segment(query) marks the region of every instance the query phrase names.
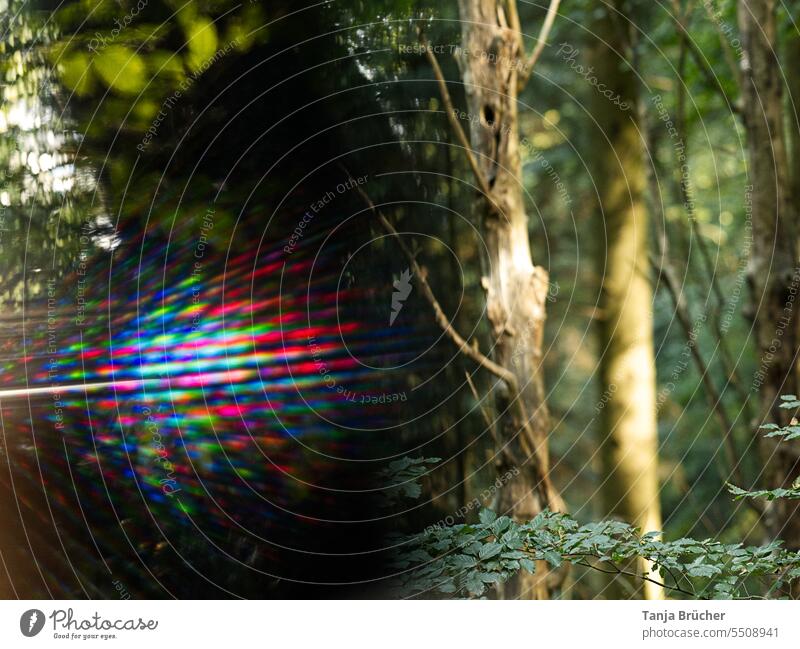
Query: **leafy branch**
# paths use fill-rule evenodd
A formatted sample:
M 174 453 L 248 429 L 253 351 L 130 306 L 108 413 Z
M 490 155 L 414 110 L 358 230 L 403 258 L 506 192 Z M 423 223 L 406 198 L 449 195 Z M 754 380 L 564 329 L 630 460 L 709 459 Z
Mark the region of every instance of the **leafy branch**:
M 800 499 L 800 477 L 788 488 L 783 488 L 752 490 L 746 490 L 729 483 L 727 488 L 737 501 L 744 498 L 755 499 L 765 499 L 770 501 L 781 498 L 792 499 Z M 789 441 L 800 438 L 800 425 L 792 424 L 785 426 L 769 423 L 759 427 L 763 430 L 770 430 L 764 436 L 768 438 L 781 437 L 783 441 Z M 800 407 L 800 400 L 794 395 L 782 395 L 780 398 L 782 402 L 779 407 L 783 409 L 794 409 Z
M 430 472 L 433 466 L 441 462 L 441 458 L 434 457 L 428 458 L 414 458 L 404 457 L 390 463 L 388 467 L 380 471 L 377 476 L 385 486 L 380 490 L 387 506 L 400 501 L 404 498 L 418 499 L 422 492 L 422 486 L 417 480 Z
M 581 525 L 569 515 L 544 511 L 531 521 L 519 524 L 506 516 L 497 517 L 491 510 L 483 509 L 478 523 L 430 528 L 406 539 L 394 565 L 399 572 L 395 593 L 403 597 L 449 595 L 480 598 L 493 586 L 503 582 L 521 570 L 536 572 L 536 561 L 546 561 L 555 569 L 566 563 L 583 566 L 603 573 L 625 575 L 656 583 L 674 594 L 691 598 L 731 598 L 748 596 L 748 581 L 759 578 L 770 581 L 770 592 L 775 592 L 800 577 L 800 553 L 786 550 L 777 542 L 758 547 L 684 538 L 672 541 L 661 541 L 657 531 L 641 535 L 637 529 L 623 522 L 611 521 Z M 645 559 L 653 565 L 652 573 L 642 574 L 627 569 L 635 558 Z
M 770 501 L 781 498 L 794 499 L 800 499 L 800 480 L 796 480 L 791 488 L 778 488 L 769 490 L 765 489 L 761 490 L 746 490 L 731 484 L 727 485 L 729 492 L 733 495 L 735 500 L 740 500 L 744 498 L 750 498 L 765 499 Z

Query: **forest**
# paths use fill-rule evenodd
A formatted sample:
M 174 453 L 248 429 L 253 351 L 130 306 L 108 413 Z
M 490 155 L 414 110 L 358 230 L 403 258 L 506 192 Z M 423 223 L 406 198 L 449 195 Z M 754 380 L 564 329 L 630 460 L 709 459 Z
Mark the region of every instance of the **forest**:
M 449 0 L 0 0 L 0 432 L 0 599 L 456 599 L 609 600 L 794 599 L 800 597 L 800 6 L 797 0 Z

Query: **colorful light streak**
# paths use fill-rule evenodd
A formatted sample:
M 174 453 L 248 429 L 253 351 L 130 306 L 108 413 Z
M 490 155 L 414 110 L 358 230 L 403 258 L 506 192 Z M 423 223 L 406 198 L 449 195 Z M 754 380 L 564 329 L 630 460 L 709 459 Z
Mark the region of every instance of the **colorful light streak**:
M 301 245 L 288 261 L 281 250 L 243 254 L 223 265 L 220 259 L 205 259 L 200 273 L 190 254 L 174 255 L 165 243 L 136 240 L 124 244 L 113 256 L 122 263 L 96 263 L 82 282 L 81 323 L 77 327 L 75 293 L 64 295 L 46 311 L 29 309 L 21 330 L 6 336 L 0 368 L 0 407 L 4 412 L 6 439 L 15 425 L 24 439 L 35 436 L 35 459 L 18 467 L 32 476 L 38 463 L 47 492 L 58 502 L 69 500 L 61 492 L 76 481 L 83 510 L 106 511 L 112 502 L 117 519 L 149 517 L 169 541 L 178 525 L 198 529 L 218 542 L 230 538 L 230 530 L 253 540 L 285 542 L 300 521 L 337 519 L 331 505 L 336 492 L 363 488 L 362 471 L 351 484 L 342 464 L 359 458 L 367 436 L 390 426 L 399 403 L 365 404 L 351 395 L 373 398 L 400 387 L 398 375 L 367 369 L 384 358 L 409 359 L 419 350 L 419 340 L 397 326 L 387 333 L 384 314 L 366 322 L 347 314 L 349 306 L 369 299 L 363 291 L 338 289 L 338 267 L 334 262 L 307 280 L 313 265 Z M 31 417 L 21 417 L 20 400 L 29 404 Z M 292 292 L 281 294 L 280 286 L 293 286 Z

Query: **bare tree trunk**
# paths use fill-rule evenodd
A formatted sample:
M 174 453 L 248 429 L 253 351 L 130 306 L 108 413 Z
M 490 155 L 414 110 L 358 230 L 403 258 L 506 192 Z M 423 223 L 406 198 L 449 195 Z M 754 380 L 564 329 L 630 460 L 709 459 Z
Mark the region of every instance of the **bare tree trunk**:
M 524 55 L 520 34 L 511 28 L 516 7 L 497 0 L 459 0 L 462 35 L 462 51 L 459 58 L 467 101 L 471 147 L 489 195 L 481 218 L 481 230 L 488 252 L 487 275 L 482 279 L 487 295 L 487 311 L 493 335 L 492 356 L 496 363 L 514 373 L 518 383 L 518 396 L 530 421 L 521 421 L 525 415 L 511 402 L 517 397 L 501 388 L 497 403 L 500 414 L 500 440 L 509 446 L 511 453 L 500 455 L 507 466 L 510 457 L 518 458 L 520 474 L 500 490 L 497 509 L 519 520 L 529 520 L 546 507 L 558 507 L 558 498 L 546 478 L 549 466 L 547 439 L 549 426 L 547 409 L 544 400 L 541 351 L 548 286 L 548 272 L 532 263 L 528 232 L 528 221 L 523 200 L 518 128 L 517 83 Z M 547 598 L 545 566 L 540 566 L 536 575 L 520 575 L 503 586 L 503 597 Z M 524 446 L 535 449 L 535 459 L 522 450 Z
M 599 2 L 604 12 L 593 27 L 592 61 L 598 78 L 627 109 L 612 104 L 605 95 L 594 92 L 592 98 L 592 114 L 599 123 L 593 175 L 599 198 L 598 218 L 602 226 L 599 242 L 600 309 L 602 316 L 599 321 L 601 398 L 603 490 L 607 511 L 614 513 L 646 532 L 662 529 L 658 479 L 658 438 L 656 418 L 656 394 L 652 307 L 653 293 L 650 276 L 647 212 L 644 199 L 645 173 L 643 162 L 643 144 L 637 122 L 638 79 L 624 58 L 631 48 L 626 25 L 612 9 Z M 644 596 L 648 599 L 663 599 L 663 590 L 655 584 L 644 582 Z M 622 12 L 624 1 L 615 0 L 611 5 Z M 612 587 L 611 594 L 622 594 Z M 650 568 L 644 563 L 639 569 Z
M 759 366 L 755 377 L 754 388 L 759 388 L 763 420 L 786 425 L 795 413 L 778 407 L 781 394 L 798 394 L 797 366 L 798 286 L 797 205 L 792 199 L 790 174 L 784 136 L 781 68 L 777 53 L 775 0 L 738 0 L 738 18 L 744 54 L 741 61 L 743 117 L 747 133 L 749 163 L 748 178 L 752 193 L 753 250 L 748 271 L 754 302 Z M 800 473 L 800 443 L 764 441 L 764 456 L 770 487 L 789 487 Z M 800 506 L 797 501 L 776 500 L 769 504 L 766 523 L 773 534 L 785 540 L 789 548 L 800 549 Z M 796 66 L 798 61 L 787 61 L 789 67 Z

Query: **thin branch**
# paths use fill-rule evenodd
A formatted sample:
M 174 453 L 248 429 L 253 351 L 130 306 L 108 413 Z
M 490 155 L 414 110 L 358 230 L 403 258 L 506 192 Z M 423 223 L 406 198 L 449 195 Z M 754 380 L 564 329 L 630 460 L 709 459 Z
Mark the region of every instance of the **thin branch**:
M 720 360 L 724 372 L 742 404 L 749 421 L 754 418 L 748 396 L 744 391 L 739 380 L 734 363 L 723 333 L 719 310 L 725 307 L 726 302 L 716 277 L 715 269 L 704 236 L 700 230 L 688 184 L 688 178 L 681 174 L 678 176 L 673 176 L 692 231 L 695 237 L 711 291 L 717 301 L 718 309 L 712 309 L 711 313 L 720 352 Z M 688 160 L 688 144 L 685 109 L 686 105 L 685 71 L 687 46 L 689 45 L 688 24 L 691 8 L 691 2 L 686 8 L 684 16 L 678 20 L 680 26 L 679 41 L 679 57 L 677 73 L 677 101 L 675 125 L 679 142 L 683 145 L 685 155 Z M 673 5 L 676 15 L 680 13 L 680 0 L 674 0 Z M 680 168 L 680 160 L 676 160 L 676 168 Z
M 515 36 L 517 47 L 516 55 L 519 56 L 525 53 L 524 39 L 521 29 L 521 25 L 517 5 L 517 0 L 507 0 L 509 26 Z
M 424 34 L 420 32 L 419 38 L 424 52 L 432 68 L 437 81 L 447 117 L 463 149 L 480 188 L 490 205 L 493 211 L 498 212 L 499 208 L 493 201 L 491 197 L 491 189 L 487 180 L 480 168 L 469 141 L 459 121 L 447 87 L 447 84 L 437 59 Z
M 668 584 L 660 582 L 649 577 L 632 572 L 625 571 L 618 568 L 615 564 L 611 564 L 616 570 L 606 570 L 598 566 L 588 562 L 578 561 L 574 563 L 576 564 L 605 574 L 629 576 L 649 582 L 668 590 L 682 593 L 690 597 L 695 597 L 694 593 L 685 590 L 676 585 L 672 586 Z
M 506 444 L 503 444 L 499 437 L 495 423 L 491 419 L 489 414 L 481 403 L 481 399 L 473 382 L 469 372 L 465 371 L 465 376 L 468 384 L 481 412 L 488 430 L 492 436 L 496 445 L 501 451 L 508 462 L 513 466 L 516 460 Z
M 479 394 L 469 373 L 470 372 L 465 371 L 465 377 L 472 394 L 475 399 L 482 414 L 488 430 L 489 429 L 497 442 L 497 432 L 494 424 L 491 420 L 491 417 L 481 403 L 481 399 Z
M 717 76 L 704 54 L 698 47 L 683 26 L 679 21 L 679 28 L 686 37 L 686 44 L 690 54 L 709 85 L 718 92 L 728 108 L 734 113 L 741 114 L 742 110 L 741 106 L 737 101 L 730 98 L 722 85 L 721 81 Z
M 620 575 L 628 576 L 636 578 L 652 583 L 661 587 L 667 589 L 684 594 L 688 596 L 694 596 L 694 593 L 686 590 L 677 585 L 669 585 L 667 584 L 638 573 L 621 569 L 611 561 L 605 561 L 618 571 L 616 572 Z
M 377 208 L 363 189 L 356 184 L 356 188 L 384 229 L 395 239 L 408 261 L 421 289 L 422 293 L 434 312 L 434 319 L 445 334 L 458 348 L 460 352 L 503 381 L 508 389 L 510 407 L 515 407 L 522 428 L 520 436 L 520 446 L 531 462 L 536 480 L 536 486 L 544 505 L 553 511 L 563 511 L 563 503 L 556 496 L 551 484 L 546 466 L 540 458 L 536 443 L 536 438 L 531 428 L 529 416 L 520 392 L 518 380 L 514 373 L 496 363 L 481 353 L 476 346 L 471 346 L 455 329 L 451 324 L 427 281 L 427 271 L 420 266 L 415 257 L 395 228 Z M 345 170 L 351 181 L 353 177 Z
M 668 250 L 668 237 L 665 225 L 661 218 L 652 218 L 657 230 L 656 237 L 658 249 L 658 258 L 650 258 L 651 265 L 656 275 L 663 278 L 674 305 L 676 315 L 686 337 L 691 353 L 702 379 L 710 406 L 719 419 L 723 429 L 723 438 L 729 463 L 735 479 L 741 479 L 740 460 L 733 437 L 733 427 L 725 409 L 720 395 L 717 391 L 705 362 L 697 344 L 692 341 L 692 322 L 680 286 L 670 261 Z M 656 149 L 652 131 L 643 118 L 645 152 L 652 159 L 652 164 L 646 164 L 646 174 L 651 206 L 659 205 L 660 190 L 653 169 L 654 160 L 652 156 Z M 763 513 L 759 504 L 748 503 L 759 513 Z M 654 208 L 652 213 L 657 214 Z
M 736 448 L 733 437 L 734 427 L 725 410 L 721 396 L 717 391 L 711 377 L 710 371 L 699 350 L 698 345 L 692 342 L 692 324 L 684 298 L 667 256 L 666 251 L 662 248 L 659 252 L 661 260 L 651 259 L 651 263 L 655 272 L 660 274 L 674 303 L 676 315 L 689 342 L 691 354 L 700 373 L 709 403 L 719 420 L 723 430 L 723 440 L 733 475 L 736 480 L 744 485 L 744 479 L 740 470 L 741 459 Z M 747 503 L 759 513 L 763 513 L 763 505 L 748 498 Z
M 532 73 L 534 68 L 540 57 L 545 47 L 559 7 L 560 0 L 550 0 L 550 4 L 546 16 L 539 33 L 538 39 L 533 51 L 519 74 L 517 86 L 517 91 L 521 92 L 524 88 Z
M 360 186 L 355 187 L 367 204 L 369 208 L 377 217 L 382 226 L 397 242 L 408 261 L 426 299 L 434 311 L 435 321 L 443 331 L 459 349 L 459 351 L 505 382 L 511 387 L 516 388 L 517 382 L 515 375 L 510 371 L 494 362 L 468 343 L 454 328 L 451 324 L 434 294 L 427 280 L 427 271 L 420 266 L 415 256 L 405 243 L 395 228 L 377 208 L 371 199 Z
M 662 243 L 659 250 L 659 259 L 651 258 L 651 264 L 655 273 L 661 276 L 674 304 L 676 317 L 684 330 L 693 357 L 700 373 L 710 402 L 722 425 L 727 440 L 733 428 L 732 423 L 722 405 L 721 398 L 711 379 L 709 369 L 698 348 L 692 339 L 693 333 L 692 323 L 684 297 L 672 266 Z M 735 459 L 736 453 L 734 448 L 729 448 L 732 463 Z
M 652 559 L 647 559 L 655 566 L 662 568 L 669 574 L 676 586 L 680 583 L 678 579 L 673 572 L 671 568 L 659 562 Z M 688 580 L 684 575 L 683 577 Z
M 736 81 L 739 88 L 742 86 L 741 77 L 741 71 L 736 63 L 731 44 L 726 36 L 723 32 L 717 16 L 712 13 L 714 11 L 709 2 L 702 2 L 708 16 L 718 34 L 719 40 L 727 63 L 731 71 L 733 77 Z

